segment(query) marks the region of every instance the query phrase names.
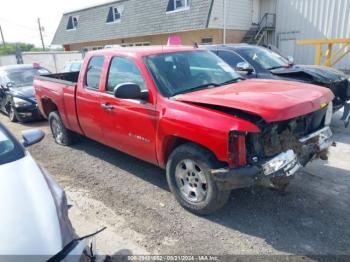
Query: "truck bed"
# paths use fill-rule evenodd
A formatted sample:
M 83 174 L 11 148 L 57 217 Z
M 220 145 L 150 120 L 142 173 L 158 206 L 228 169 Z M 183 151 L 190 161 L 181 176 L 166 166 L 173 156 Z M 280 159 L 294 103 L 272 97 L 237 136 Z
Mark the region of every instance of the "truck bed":
M 38 79 L 39 79 L 47 81 L 52 82 L 60 83 L 66 85 L 75 85 L 78 81 L 80 71 L 76 72 L 71 72 L 61 73 L 51 74 L 40 76 L 35 77 Z
M 45 118 L 49 117 L 44 108 L 53 108 L 60 112 L 60 116 L 63 122 L 67 128 L 78 133 L 82 133 L 81 132 L 78 119 L 76 112 L 76 102 L 75 97 L 76 93 L 76 89 L 79 76 L 79 72 L 70 72 L 66 73 L 61 73 L 53 74 L 42 76 L 36 76 L 34 79 L 34 84 L 38 106 L 42 114 Z

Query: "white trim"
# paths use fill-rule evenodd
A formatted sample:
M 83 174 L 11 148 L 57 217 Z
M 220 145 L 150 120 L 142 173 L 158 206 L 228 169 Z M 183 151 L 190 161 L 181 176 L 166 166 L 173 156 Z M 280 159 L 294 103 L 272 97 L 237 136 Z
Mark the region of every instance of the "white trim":
M 166 14 L 176 13 L 177 12 L 186 11 L 190 9 L 190 7 L 188 6 L 186 7 L 185 7 L 173 10 L 174 11 L 167 11 Z
M 106 22 L 106 24 L 116 24 L 121 22 L 121 17 L 120 19 L 112 21 L 113 22 Z

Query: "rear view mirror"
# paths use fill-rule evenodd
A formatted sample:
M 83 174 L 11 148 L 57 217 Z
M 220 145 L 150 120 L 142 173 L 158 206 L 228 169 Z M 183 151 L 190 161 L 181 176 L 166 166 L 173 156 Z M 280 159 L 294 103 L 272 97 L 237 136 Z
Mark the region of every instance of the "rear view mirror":
M 35 129 L 31 130 L 27 130 L 22 132 L 22 136 L 23 140 L 22 139 L 22 144 L 24 147 L 28 147 L 39 142 L 45 137 L 45 133 L 42 130 L 38 129 Z
M 127 99 L 147 100 L 149 95 L 147 91 L 145 92 L 142 91 L 139 85 L 138 85 L 134 83 L 124 83 L 117 85 L 114 89 L 114 95 L 116 98 Z
M 238 63 L 235 69 L 237 71 L 245 72 L 250 73 L 254 71 L 254 70 L 250 65 L 249 63 L 245 62 L 241 62 L 239 63 Z

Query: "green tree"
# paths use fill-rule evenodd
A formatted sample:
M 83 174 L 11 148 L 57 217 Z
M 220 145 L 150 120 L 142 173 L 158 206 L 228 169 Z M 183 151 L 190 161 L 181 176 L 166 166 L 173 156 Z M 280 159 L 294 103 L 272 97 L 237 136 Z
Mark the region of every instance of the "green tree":
M 40 48 L 35 47 L 33 44 L 19 42 L 17 43 L 8 43 L 4 45 L 0 45 L 0 55 L 12 55 L 16 53 L 16 48 L 18 47 L 22 52 L 35 51 L 42 51 L 42 49 Z M 64 50 L 61 48 L 57 48 L 53 49 L 47 49 L 47 51 L 59 51 Z

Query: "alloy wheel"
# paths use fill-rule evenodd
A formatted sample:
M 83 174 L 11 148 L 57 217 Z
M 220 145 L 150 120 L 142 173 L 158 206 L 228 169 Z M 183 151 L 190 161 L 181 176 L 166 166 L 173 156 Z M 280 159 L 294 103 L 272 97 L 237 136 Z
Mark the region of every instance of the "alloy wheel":
M 199 164 L 194 161 L 189 159 L 185 159 L 180 162 L 176 167 L 175 173 L 176 183 L 178 188 L 182 195 L 185 200 L 190 202 L 199 203 L 205 201 L 207 195 L 208 187 L 206 177 L 203 171 L 200 167 Z

